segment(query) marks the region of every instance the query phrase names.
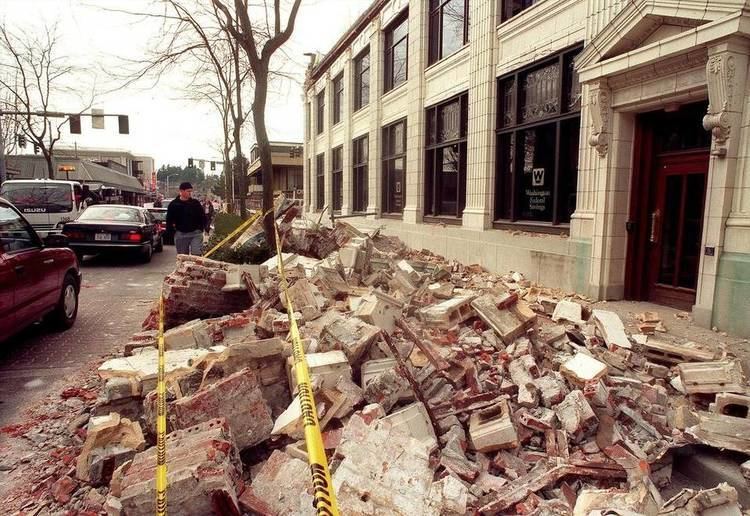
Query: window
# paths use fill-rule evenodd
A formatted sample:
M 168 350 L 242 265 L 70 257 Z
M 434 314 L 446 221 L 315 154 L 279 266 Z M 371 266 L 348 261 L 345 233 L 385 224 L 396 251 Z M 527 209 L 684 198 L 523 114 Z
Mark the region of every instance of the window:
M 369 47 L 356 57 L 354 63 L 354 81 L 355 85 L 354 106 L 354 112 L 365 106 L 369 103 L 370 85 L 370 58 Z
M 316 156 L 316 209 L 321 211 L 324 207 L 325 199 L 325 187 L 324 154 L 322 153 Z
M 538 2 L 540 0 L 502 0 L 502 12 L 501 21 L 505 21 L 509 19 Z
M 468 42 L 469 15 L 468 17 L 469 0 L 430 0 L 429 25 L 429 65 L 455 52 Z
M 28 224 L 11 208 L 4 206 L 0 206 L 0 253 L 12 253 L 40 246 L 37 238 L 31 231 Z
M 407 73 L 408 31 L 408 11 L 394 22 L 385 32 L 385 70 L 384 87 L 386 93 L 407 80 Z
M 363 212 L 367 210 L 368 204 L 368 169 L 369 149 L 368 134 L 358 138 L 353 141 L 353 212 Z
M 509 222 L 524 221 L 556 225 L 569 223 L 571 214 L 575 211 L 580 124 L 581 90 L 573 65 L 573 59 L 581 50 L 576 48 L 502 78 L 498 82 L 498 115 L 495 217 L 497 221 Z
M 324 131 L 325 123 L 324 113 L 325 109 L 325 89 L 317 94 L 317 122 L 317 134 L 320 134 Z
M 383 193 L 382 212 L 388 214 L 401 214 L 403 211 L 405 195 L 406 128 L 406 120 L 404 119 L 388 126 L 383 129 Z
M 333 197 L 332 202 L 334 211 L 340 211 L 343 203 L 343 191 L 342 187 L 343 171 L 343 146 L 340 146 L 333 149 L 332 154 L 332 177 Z
M 333 99 L 333 123 L 334 125 L 338 123 L 342 120 L 343 112 L 343 89 L 344 87 L 343 72 L 333 79 L 334 98 Z
M 426 174 L 425 181 L 425 215 L 461 217 L 465 205 L 466 191 L 466 174 L 468 94 L 465 93 L 427 110 Z

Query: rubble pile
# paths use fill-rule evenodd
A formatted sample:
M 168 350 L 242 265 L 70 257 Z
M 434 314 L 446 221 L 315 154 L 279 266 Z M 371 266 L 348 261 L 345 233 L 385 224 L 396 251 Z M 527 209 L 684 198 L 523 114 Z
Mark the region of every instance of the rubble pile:
M 705 491 L 684 490 L 667 501 L 659 492 L 671 482 L 672 450 L 694 442 L 750 454 L 749 388 L 737 359 L 693 344 L 678 346 L 658 341 L 658 317 L 644 313 L 642 334 L 629 335 L 616 313 L 592 308 L 586 298 L 536 286 L 517 272 L 499 275 L 406 247 L 394 238 L 365 234 L 340 221 L 333 229 L 295 223 L 286 224 L 282 233 L 284 253 L 257 267 L 239 267 L 200 258 L 179 257 L 177 270 L 167 278 L 170 329 L 165 335 L 168 394 L 168 510 L 177 514 L 313 514 L 312 494 L 284 300 L 276 267 L 281 259 L 306 352 L 325 446 L 341 514 L 719 514 L 740 514 L 737 491 L 726 483 Z M 106 361 L 98 370 L 105 385 L 92 411 L 72 482 L 109 487 L 101 505 L 108 514 L 146 515 L 154 512 L 156 332 L 147 328 L 125 345 L 125 356 Z M 750 478 L 750 461 L 741 470 Z M 65 493 L 68 485 L 64 480 L 57 490 Z

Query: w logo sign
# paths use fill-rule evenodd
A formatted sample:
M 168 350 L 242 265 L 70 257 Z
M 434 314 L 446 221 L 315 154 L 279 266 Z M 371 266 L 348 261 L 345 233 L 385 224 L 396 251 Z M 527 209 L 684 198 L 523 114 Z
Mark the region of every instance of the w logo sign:
M 544 182 L 545 168 L 534 168 L 532 171 L 532 186 L 544 186 Z

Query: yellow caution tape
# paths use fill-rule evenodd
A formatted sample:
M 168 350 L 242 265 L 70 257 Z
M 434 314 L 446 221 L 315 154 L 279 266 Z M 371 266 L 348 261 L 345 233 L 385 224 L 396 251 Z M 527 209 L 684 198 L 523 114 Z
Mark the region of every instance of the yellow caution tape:
M 160 292 L 159 303 L 158 355 L 157 394 L 157 456 L 156 479 L 156 516 L 166 516 L 167 512 L 167 492 L 166 439 L 166 397 L 165 374 L 164 315 L 164 297 Z
M 308 459 L 311 471 L 314 494 L 314 505 L 318 515 L 339 516 L 339 512 L 329 470 L 310 381 L 309 372 L 301 339 L 294 315 L 294 307 L 287 291 L 288 285 L 285 275 L 282 257 L 280 239 L 277 227 L 274 223 L 276 246 L 278 257 L 278 269 L 281 280 L 281 288 L 284 293 L 290 324 L 290 333 L 292 338 L 294 367 L 297 383 L 301 408 Z
M 226 237 L 205 254 L 204 257 L 209 257 L 216 251 L 229 241 L 235 236 L 239 233 L 243 231 L 256 221 L 260 217 L 262 213 L 259 209 L 255 214 L 252 215 L 249 219 L 244 222 Z

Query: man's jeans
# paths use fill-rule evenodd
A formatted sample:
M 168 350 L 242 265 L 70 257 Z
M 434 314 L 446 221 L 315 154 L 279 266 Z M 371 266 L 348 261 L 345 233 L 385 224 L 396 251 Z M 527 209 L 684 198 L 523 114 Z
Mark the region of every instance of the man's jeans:
M 178 254 L 189 254 L 198 256 L 202 255 L 203 233 L 200 229 L 199 231 L 185 232 L 176 231 L 174 240 L 176 249 Z

